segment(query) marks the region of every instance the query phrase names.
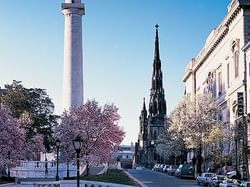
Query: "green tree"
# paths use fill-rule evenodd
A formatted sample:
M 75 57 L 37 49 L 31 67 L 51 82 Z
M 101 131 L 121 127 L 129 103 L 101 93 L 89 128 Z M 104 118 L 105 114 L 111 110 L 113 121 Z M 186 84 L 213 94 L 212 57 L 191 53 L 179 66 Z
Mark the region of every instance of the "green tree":
M 156 150 L 159 155 L 165 159 L 169 160 L 171 165 L 172 164 L 183 163 L 186 161 L 187 151 L 186 147 L 185 142 L 182 137 L 181 133 L 177 134 L 170 132 L 168 128 L 166 128 L 159 136 L 159 138 L 157 142 Z M 168 122 L 171 123 L 171 122 L 172 121 Z
M 52 145 L 54 141 L 53 137 L 54 129 L 58 125 L 57 119 L 58 121 L 59 116 L 53 114 L 54 110 L 54 105 L 51 99 L 45 90 L 40 88 L 25 88 L 21 83 L 21 81 L 16 81 L 14 80 L 12 84 L 5 85 L 4 93 L 2 99 L 4 104 L 9 107 L 12 113 L 14 118 L 20 119 L 23 114 L 28 115 L 31 121 L 30 125 L 26 126 L 27 138 L 31 139 L 38 134 L 42 134 L 44 138 L 44 144 L 47 151 L 50 151 Z
M 214 144 L 218 145 L 222 145 L 221 140 L 223 137 L 223 123 L 218 117 L 220 110 L 214 98 L 209 94 L 204 95 L 196 95 L 196 99 L 192 100 L 188 97 L 184 97 L 182 101 L 178 104 L 174 111 L 172 112 L 170 117 L 171 119 L 170 127 L 169 128 L 172 133 L 181 135 L 187 146 L 187 148 L 196 149 L 197 153 L 197 172 L 201 175 L 201 167 L 203 159 L 202 156 L 202 151 L 206 157 L 207 148 L 208 149 Z

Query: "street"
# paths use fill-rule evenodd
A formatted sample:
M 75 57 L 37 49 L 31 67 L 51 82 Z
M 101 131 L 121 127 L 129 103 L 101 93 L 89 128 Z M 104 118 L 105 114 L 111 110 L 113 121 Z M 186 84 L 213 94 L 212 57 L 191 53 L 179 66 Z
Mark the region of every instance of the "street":
M 127 171 L 130 174 L 135 178 L 140 181 L 146 186 L 151 187 L 198 187 L 198 186 L 195 180 L 191 179 L 181 179 L 177 178 L 174 176 L 170 176 L 164 173 L 154 171 L 146 169 L 137 170 L 135 169 L 131 169 Z

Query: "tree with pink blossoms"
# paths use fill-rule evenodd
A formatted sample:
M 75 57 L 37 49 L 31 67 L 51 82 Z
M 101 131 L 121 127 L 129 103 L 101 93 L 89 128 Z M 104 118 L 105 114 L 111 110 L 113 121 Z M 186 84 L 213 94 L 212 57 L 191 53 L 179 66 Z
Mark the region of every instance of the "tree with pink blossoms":
M 44 144 L 44 137 L 42 134 L 38 133 L 34 135 L 30 139 L 28 136 L 28 132 L 32 125 L 32 123 L 33 123 L 29 113 L 25 112 L 18 118 L 20 119 L 17 120 L 21 127 L 25 132 L 25 140 L 24 144 L 23 149 L 24 154 L 23 159 L 32 160 L 39 160 L 38 154 L 39 156 L 40 154 L 40 152 L 45 152 L 46 150 Z
M 122 141 L 125 134 L 122 128 L 118 124 L 120 117 L 118 113 L 118 108 L 112 104 L 105 104 L 103 107 L 99 106 L 98 102 L 94 100 L 90 101 L 87 101 L 85 105 L 78 107 L 72 107 L 69 111 L 65 111 L 62 116 L 62 120 L 60 125 L 56 130 L 56 137 L 61 140 L 61 146 L 60 150 L 63 154 L 66 159 L 71 160 L 75 157 L 75 151 L 72 142 L 76 137 L 76 136 L 80 136 L 83 142 L 80 158 L 86 163 L 87 167 L 87 176 L 88 174 L 88 168 L 89 164 L 106 162 L 110 159 L 110 154 L 114 146 L 119 145 Z
M 21 126 L 12 116 L 10 110 L 6 108 L 0 104 L 0 168 L 12 167 L 15 166 L 22 157 L 24 154 L 23 150 L 25 139 L 25 131 Z
M 25 128 L 29 123 L 28 119 L 21 118 L 17 120 L 13 117 L 10 110 L 6 107 L 0 103 L 0 168 L 4 169 L 14 167 L 18 164 L 20 160 L 29 159 L 35 159 L 38 153 L 45 150 L 43 143 L 43 138 L 40 134 L 35 135 L 32 139 L 27 139 L 27 133 Z
M 45 152 L 46 150 L 43 141 L 44 139 L 42 134 L 36 134 L 31 139 L 27 139 L 26 137 L 26 142 L 24 144 L 24 153 L 25 151 L 24 159 L 33 160 L 39 160 L 39 156 L 41 152 Z

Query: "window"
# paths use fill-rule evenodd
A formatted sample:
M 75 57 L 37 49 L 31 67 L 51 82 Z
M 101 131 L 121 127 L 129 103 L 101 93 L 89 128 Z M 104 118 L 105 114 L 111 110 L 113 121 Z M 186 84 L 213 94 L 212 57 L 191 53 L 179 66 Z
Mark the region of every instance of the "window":
M 234 64 L 235 68 L 234 66 L 235 70 L 235 77 L 236 79 L 239 75 L 239 53 L 237 50 L 235 53 L 234 51 L 234 57 L 233 55 L 234 62 Z
M 230 86 L 230 64 L 228 62 L 227 67 L 227 85 L 229 89 Z
M 218 75 L 218 95 L 220 96 L 222 93 L 222 79 L 221 72 L 219 72 Z
M 157 134 L 156 130 L 154 130 L 153 139 L 157 139 Z
M 239 74 L 239 44 L 240 40 L 239 39 L 235 39 L 232 43 L 231 51 L 232 51 L 233 56 L 234 70 L 234 74 L 235 78 L 238 78 Z
M 218 120 L 223 121 L 223 114 L 221 113 L 219 114 L 218 115 Z
M 250 75 L 250 64 L 249 62 L 248 68 L 249 72 L 249 77 Z

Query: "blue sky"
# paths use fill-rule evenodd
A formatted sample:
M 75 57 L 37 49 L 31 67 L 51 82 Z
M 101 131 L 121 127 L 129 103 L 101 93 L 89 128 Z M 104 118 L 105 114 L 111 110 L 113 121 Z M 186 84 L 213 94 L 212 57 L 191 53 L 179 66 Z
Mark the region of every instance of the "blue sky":
M 168 109 L 168 113 L 172 110 L 184 93 L 184 86 L 182 79 L 185 68 L 190 59 L 198 54 L 204 44 L 207 37 L 213 28 L 217 27 L 227 13 L 227 6 L 232 0 L 101 0 L 84 0 L 86 10 L 86 14 L 83 18 L 84 89 L 85 100 L 94 98 L 102 104 L 107 103 L 113 103 L 118 106 L 121 117 L 120 124 L 127 133 L 123 143 L 128 144 L 136 141 L 139 129 L 139 117 L 144 96 L 148 105 L 151 81 L 154 46 L 155 29 L 154 24 L 159 23 L 160 52 L 164 82 L 164 86 Z M 55 104 L 57 114 L 62 114 L 63 63 L 63 47 L 64 19 L 60 7 L 63 0 L 8 0 L 0 2 L 0 85 L 2 87 L 13 80 L 22 80 L 25 87 L 37 87 L 46 89 Z

